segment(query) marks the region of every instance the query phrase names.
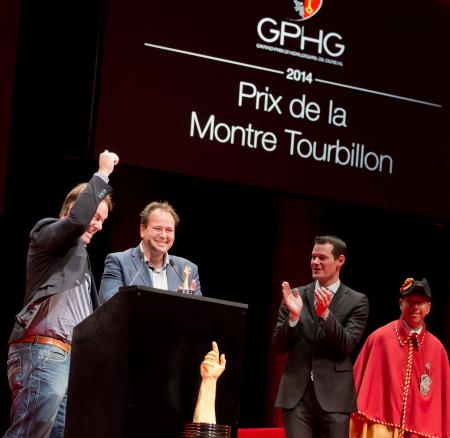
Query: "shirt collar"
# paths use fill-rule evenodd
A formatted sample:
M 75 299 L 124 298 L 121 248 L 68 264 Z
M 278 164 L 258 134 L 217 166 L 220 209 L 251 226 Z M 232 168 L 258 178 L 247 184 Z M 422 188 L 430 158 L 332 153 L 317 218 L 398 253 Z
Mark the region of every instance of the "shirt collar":
M 341 283 L 339 279 L 336 282 L 326 287 L 328 289 L 333 293 L 333 296 L 336 293 L 339 288 Z M 318 289 L 320 287 L 321 287 L 318 280 L 316 280 L 315 287 L 315 289 Z
M 145 256 L 143 248 L 143 245 L 142 240 L 139 245 L 144 261 L 149 268 L 154 269 L 149 265 L 149 261 L 147 257 Z M 169 254 L 166 252 L 164 255 L 162 268 L 159 270 L 166 269 L 168 264 L 169 264 Z
M 405 320 L 401 319 L 401 320 L 404 325 L 406 329 L 407 330 L 411 333 L 413 333 L 420 334 L 423 328 L 423 326 L 418 327 L 420 328 L 415 329 L 411 328 L 406 322 Z

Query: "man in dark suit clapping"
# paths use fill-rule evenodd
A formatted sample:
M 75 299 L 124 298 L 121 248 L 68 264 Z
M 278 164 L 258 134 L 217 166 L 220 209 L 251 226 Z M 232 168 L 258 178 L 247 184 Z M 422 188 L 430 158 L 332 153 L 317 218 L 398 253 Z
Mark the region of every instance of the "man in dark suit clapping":
M 340 271 L 345 261 L 346 245 L 340 238 L 333 236 L 317 236 L 311 257 L 311 265 L 313 282 L 307 285 L 292 289 L 286 281 L 282 285 L 283 300 L 281 304 L 273 338 L 274 347 L 280 354 L 288 353 L 288 357 L 280 384 L 275 406 L 283 409 L 283 420 L 287 438 L 303 438 L 348 437 L 349 415 L 356 407 L 356 401 L 351 358 L 351 354 L 356 347 L 365 329 L 368 317 L 368 300 L 366 296 L 349 288 L 341 283 L 339 277 Z

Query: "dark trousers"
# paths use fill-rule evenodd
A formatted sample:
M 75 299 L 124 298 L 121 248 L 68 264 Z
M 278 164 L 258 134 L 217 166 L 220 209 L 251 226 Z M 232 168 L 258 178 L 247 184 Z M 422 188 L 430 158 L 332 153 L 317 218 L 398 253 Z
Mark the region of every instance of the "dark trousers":
M 292 409 L 283 409 L 283 420 L 286 436 L 286 438 L 348 438 L 349 434 L 349 413 L 333 413 L 324 411 L 320 406 L 318 402 L 315 393 L 312 380 L 308 385 L 304 395 L 298 404 Z

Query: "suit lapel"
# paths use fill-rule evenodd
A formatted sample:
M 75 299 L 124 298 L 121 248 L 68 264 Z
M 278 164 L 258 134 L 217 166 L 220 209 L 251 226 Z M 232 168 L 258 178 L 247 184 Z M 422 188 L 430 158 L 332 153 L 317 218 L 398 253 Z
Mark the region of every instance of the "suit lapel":
M 318 331 L 320 327 L 317 316 L 315 311 L 313 294 L 314 290 L 314 284 L 316 283 L 312 283 L 303 288 L 304 295 L 301 296 L 304 302 L 304 308 L 303 313 L 306 309 L 310 317 L 307 319 L 303 318 L 303 330 L 305 331 L 305 335 L 313 342 L 317 335 Z M 302 320 L 302 317 L 299 319 Z
M 305 287 L 305 294 L 306 304 L 313 320 L 313 321 L 317 321 L 317 316 L 315 311 L 314 300 L 313 291 L 314 293 L 314 283 L 312 283 Z
M 90 278 L 90 293 L 93 309 L 94 311 L 100 304 L 98 294 L 95 282 L 92 271 L 89 254 L 88 253 L 86 249 L 87 262 Z
M 339 308 L 344 302 L 345 300 L 345 296 L 347 295 L 348 291 L 346 287 L 341 283 L 340 287 L 339 287 L 334 296 L 330 304 L 329 308 L 332 313 L 335 314 Z
M 168 265 L 166 269 L 168 285 L 168 290 L 171 291 L 176 291 L 178 288 L 179 279 L 178 278 L 172 267 Z

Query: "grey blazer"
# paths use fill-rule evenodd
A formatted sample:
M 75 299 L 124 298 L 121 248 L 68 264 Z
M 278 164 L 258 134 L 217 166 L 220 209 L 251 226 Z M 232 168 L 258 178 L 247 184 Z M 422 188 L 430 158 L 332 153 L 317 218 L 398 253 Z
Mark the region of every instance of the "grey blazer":
M 300 319 L 295 328 L 288 324 L 289 312 L 282 301 L 273 336 L 274 346 L 279 353 L 288 353 L 285 369 L 280 384 L 275 406 L 291 410 L 301 399 L 313 372 L 313 383 L 317 399 L 323 410 L 330 412 L 349 413 L 356 409 L 356 401 L 351 354 L 356 347 L 363 334 L 367 323 L 369 306 L 367 296 L 349 288 L 341 283 L 329 307 L 330 313 L 326 320 L 318 318 L 315 312 L 313 294 L 315 282 L 298 288 L 304 304 Z
M 111 253 L 106 257 L 104 270 L 101 282 L 99 295 L 101 304 L 105 302 L 118 292 L 120 287 L 138 285 L 138 286 L 153 287 L 152 280 L 149 269 L 145 263 L 142 251 L 139 245 L 137 247 L 128 249 L 122 252 Z M 189 283 L 192 279 L 196 279 L 196 286 L 195 295 L 202 295 L 201 291 L 197 265 L 184 258 L 171 255 L 168 256 L 174 261 L 174 267 L 168 265 L 166 269 L 169 291 L 176 291 L 182 282 L 177 273 L 183 278 L 183 271 L 186 264 L 191 268 Z
M 88 273 L 91 277 L 91 297 L 94 310 L 99 304 L 97 291 L 90 267 L 88 255 L 85 245 L 79 239 L 86 230 L 95 214 L 99 204 L 112 191 L 112 187 L 95 174 L 89 182 L 85 190 L 81 192 L 68 217 L 63 219 L 53 218 L 46 218 L 39 221 L 30 232 L 30 242 L 27 259 L 26 291 L 23 308 L 16 317 L 15 323 L 9 342 L 22 337 L 39 309 L 39 303 L 49 296 L 73 288 L 85 280 L 85 274 Z

